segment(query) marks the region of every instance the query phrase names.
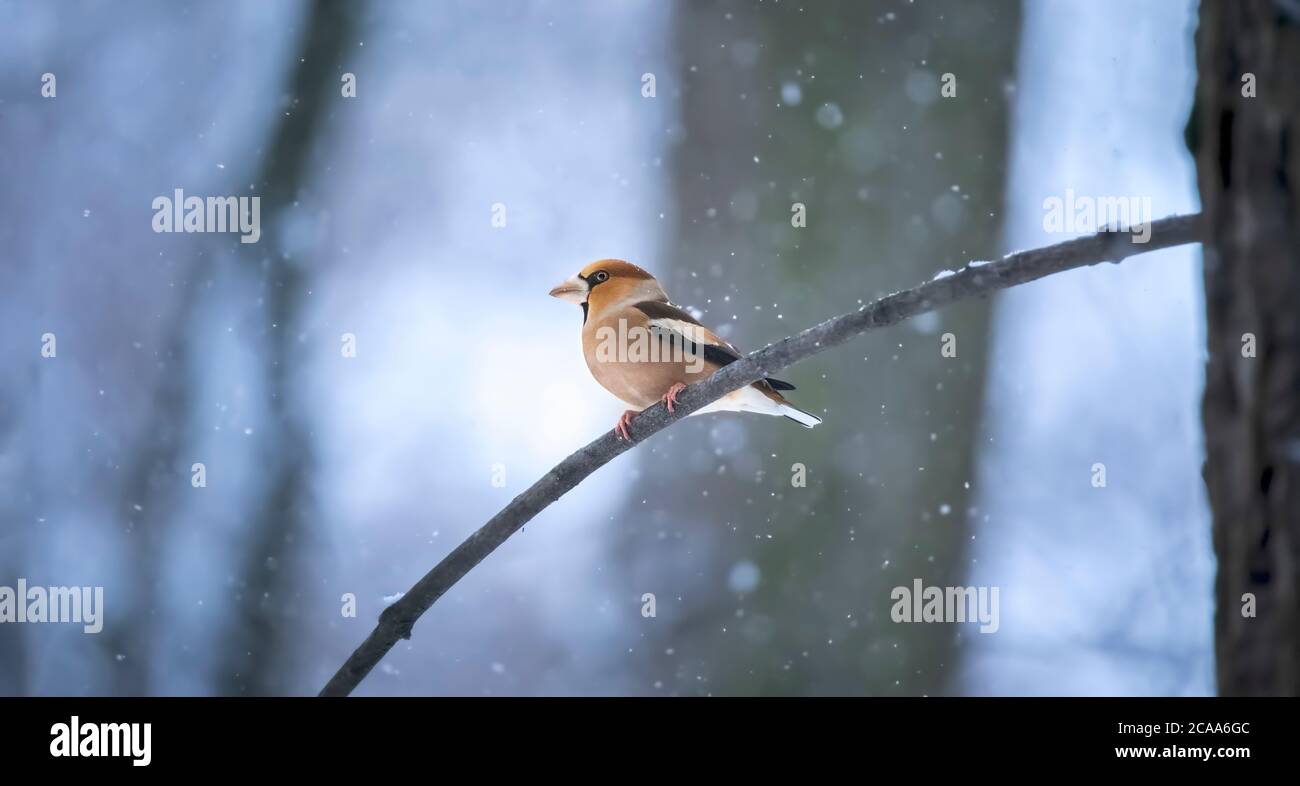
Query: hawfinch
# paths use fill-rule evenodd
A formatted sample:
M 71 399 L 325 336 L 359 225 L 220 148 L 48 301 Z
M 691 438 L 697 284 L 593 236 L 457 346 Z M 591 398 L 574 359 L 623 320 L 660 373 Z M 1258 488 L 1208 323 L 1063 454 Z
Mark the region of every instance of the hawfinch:
M 635 409 L 625 411 L 614 428 L 618 437 L 629 440 L 628 423 L 635 414 L 661 400 L 674 412 L 677 396 L 688 384 L 707 378 L 720 368 L 741 358 L 741 352 L 699 323 L 689 313 L 670 303 L 667 295 L 655 278 L 639 267 L 620 260 L 608 259 L 595 262 L 551 290 L 549 295 L 581 305 L 583 313 L 582 348 L 589 371 L 604 388 Z M 732 392 L 694 412 L 741 411 L 784 416 L 808 428 L 818 425 L 822 419 L 791 406 L 779 391 L 795 389 L 790 383 L 768 378 Z

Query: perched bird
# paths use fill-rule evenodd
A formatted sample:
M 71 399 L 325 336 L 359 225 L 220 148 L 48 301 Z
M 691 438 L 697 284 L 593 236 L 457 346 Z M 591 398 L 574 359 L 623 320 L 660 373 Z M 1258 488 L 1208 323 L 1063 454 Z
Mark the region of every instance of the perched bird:
M 743 353 L 702 325 L 686 311 L 670 303 L 667 295 L 654 277 L 641 268 L 622 260 L 606 259 L 591 263 L 575 276 L 554 287 L 549 295 L 581 305 L 583 313 L 582 344 L 586 364 L 597 381 L 618 398 L 635 409 L 625 411 L 614 428 L 618 437 L 631 440 L 627 425 L 633 416 L 662 399 L 673 413 L 677 395 L 689 384 L 708 377 L 718 369 L 741 358 Z M 732 392 L 694 412 L 741 411 L 784 416 L 809 429 L 822 420 L 793 406 L 778 392 L 795 389 L 790 383 L 768 378 Z

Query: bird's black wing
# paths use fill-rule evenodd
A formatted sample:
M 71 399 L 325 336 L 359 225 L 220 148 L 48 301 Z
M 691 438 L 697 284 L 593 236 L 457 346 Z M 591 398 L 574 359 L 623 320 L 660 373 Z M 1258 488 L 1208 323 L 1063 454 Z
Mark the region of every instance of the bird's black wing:
M 662 301 L 644 301 L 634 305 L 650 320 L 651 329 L 685 345 L 702 344 L 704 360 L 720 367 L 728 365 L 743 357 L 738 349 L 719 337 L 684 310 L 670 303 Z M 765 381 L 775 390 L 795 390 L 794 385 L 769 377 Z

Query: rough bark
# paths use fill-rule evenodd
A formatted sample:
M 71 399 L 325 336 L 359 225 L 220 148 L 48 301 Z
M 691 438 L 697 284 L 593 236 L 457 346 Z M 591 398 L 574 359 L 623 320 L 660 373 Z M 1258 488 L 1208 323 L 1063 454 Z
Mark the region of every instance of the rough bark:
M 1295 4 L 1268 0 L 1208 0 L 1202 4 L 1197 39 L 1199 77 L 1195 111 L 1188 129 L 1197 155 L 1198 177 L 1207 230 L 1204 260 L 1208 358 L 1203 408 L 1206 449 L 1205 477 L 1213 518 L 1213 537 L 1218 565 L 1215 624 L 1218 689 L 1224 695 L 1296 695 L 1300 690 L 1300 267 L 1300 74 L 1300 15 Z M 1253 77 L 1255 97 L 1246 95 Z M 1253 596 L 1254 616 L 1247 605 Z

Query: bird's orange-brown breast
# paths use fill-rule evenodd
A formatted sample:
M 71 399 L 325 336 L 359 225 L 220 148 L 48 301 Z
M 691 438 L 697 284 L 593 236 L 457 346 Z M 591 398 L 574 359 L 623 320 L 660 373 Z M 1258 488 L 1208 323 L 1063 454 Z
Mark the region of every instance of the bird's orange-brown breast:
M 719 367 L 693 356 L 651 330 L 646 315 L 634 307 L 599 310 L 593 309 L 583 329 L 583 344 L 584 358 L 594 378 L 607 390 L 630 406 L 642 409 L 658 402 L 674 383 L 690 384 L 711 375 Z

